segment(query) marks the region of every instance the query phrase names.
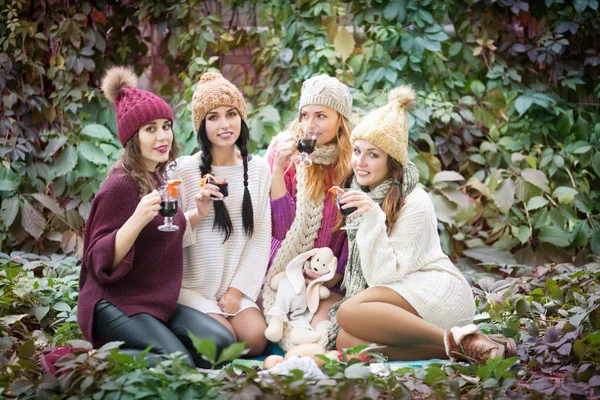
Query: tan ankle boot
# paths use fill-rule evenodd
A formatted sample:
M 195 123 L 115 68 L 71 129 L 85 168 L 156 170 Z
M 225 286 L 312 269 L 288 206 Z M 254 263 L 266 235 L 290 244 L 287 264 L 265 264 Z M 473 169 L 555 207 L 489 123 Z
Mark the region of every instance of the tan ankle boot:
M 444 341 L 447 355 L 453 361 L 465 361 L 483 364 L 490 358 L 500 357 L 505 359 L 506 355 L 506 347 L 503 345 L 494 341 L 487 336 L 479 331 L 476 325 L 473 324 L 462 327 L 455 327 L 445 332 Z M 514 343 L 514 339 L 505 339 L 508 341 Z

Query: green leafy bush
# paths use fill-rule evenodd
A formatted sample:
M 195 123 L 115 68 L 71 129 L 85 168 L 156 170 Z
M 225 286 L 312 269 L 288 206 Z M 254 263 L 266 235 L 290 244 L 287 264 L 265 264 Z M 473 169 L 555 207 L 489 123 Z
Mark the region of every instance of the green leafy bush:
M 392 371 L 380 364 L 369 366 L 350 355 L 366 351 L 375 356 L 372 364 L 383 360 L 374 347 L 361 346 L 346 350 L 344 361 L 323 357 L 326 362 L 322 369 L 328 378 L 319 380 L 305 378 L 300 371 L 266 380 L 259 377 L 258 368 L 248 368 L 235 363 L 221 369 L 197 371 L 189 368 L 181 356 L 174 355 L 164 358 L 156 367 L 150 368 L 144 353 L 137 358 L 118 351 L 119 342 L 111 343 L 91 352 L 82 352 L 64 357 L 56 365 L 62 372 L 56 376 L 43 373 L 40 363 L 41 350 L 50 345 L 74 345 L 91 349 L 91 344 L 80 340 L 80 334 L 71 319 L 76 306 L 77 292 L 74 287 L 80 269 L 68 259 L 51 259 L 23 253 L 0 254 L 0 279 L 2 290 L 0 329 L 0 395 L 17 395 L 21 398 L 58 397 L 85 398 L 152 398 L 293 397 L 335 398 L 374 397 L 392 398 L 427 397 L 443 398 L 468 396 L 473 397 L 505 396 L 509 398 L 579 396 L 593 397 L 600 395 L 600 296 L 597 283 L 600 279 L 600 263 L 596 261 L 577 267 L 571 264 L 540 267 L 505 267 L 497 271 L 504 274 L 504 279 L 493 278 L 488 271 L 468 270 L 464 271 L 472 281 L 478 309 L 476 321 L 484 332 L 502 333 L 518 340 L 518 356 L 506 360 L 494 359 L 481 366 L 458 364 L 432 364 L 423 369 L 408 368 Z M 243 343 L 234 344 L 217 357 L 214 343 L 193 338 L 196 349 L 212 365 L 224 365 L 245 353 Z

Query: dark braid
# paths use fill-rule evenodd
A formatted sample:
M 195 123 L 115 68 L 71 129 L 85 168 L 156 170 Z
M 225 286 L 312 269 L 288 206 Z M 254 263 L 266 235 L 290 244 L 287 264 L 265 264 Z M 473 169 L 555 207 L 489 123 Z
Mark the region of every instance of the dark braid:
M 251 196 L 248 187 L 248 144 L 250 136 L 249 133 L 249 129 L 244 120 L 241 120 L 241 132 L 236 144 L 240 151 L 242 157 L 243 163 L 244 192 L 242 213 L 244 230 L 247 236 L 251 237 L 254 229 L 253 212 L 253 208 L 251 200 Z
M 202 120 L 198 133 L 198 140 L 200 145 L 201 153 L 200 171 L 202 176 L 211 173 L 212 157 L 210 150 L 212 145 L 208 138 L 206 131 L 205 120 Z M 224 232 L 225 236 L 223 243 L 228 239 L 233 231 L 233 227 L 227 207 L 223 201 L 214 201 L 213 205 L 215 212 L 215 219 L 213 225 L 213 230 L 217 227 Z

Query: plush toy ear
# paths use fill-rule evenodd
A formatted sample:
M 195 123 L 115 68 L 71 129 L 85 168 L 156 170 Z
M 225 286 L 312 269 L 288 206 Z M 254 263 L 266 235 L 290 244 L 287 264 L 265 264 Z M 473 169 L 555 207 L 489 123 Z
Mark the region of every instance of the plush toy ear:
M 286 268 L 286 275 L 292 286 L 295 293 L 300 295 L 302 289 L 305 285 L 304 277 L 302 272 L 304 263 L 318 251 L 318 249 L 312 249 L 308 251 L 297 256 L 291 261 L 289 263 Z
M 314 280 L 308 285 L 307 290 L 307 301 L 309 310 L 313 313 L 317 310 L 320 298 L 319 295 L 320 286 L 325 282 L 331 280 L 334 276 L 337 270 L 337 259 L 333 253 L 330 248 L 321 248 L 319 255 L 321 259 L 331 258 L 328 264 L 329 272 Z

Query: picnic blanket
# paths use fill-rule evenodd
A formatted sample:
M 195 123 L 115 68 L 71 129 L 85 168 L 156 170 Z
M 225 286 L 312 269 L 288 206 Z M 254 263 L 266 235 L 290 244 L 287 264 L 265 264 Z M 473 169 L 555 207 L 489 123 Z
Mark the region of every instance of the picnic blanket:
M 285 352 L 277 344 L 269 343 L 264 352 L 260 356 L 246 359 L 237 359 L 232 361 L 232 365 L 236 365 L 245 366 L 250 368 L 255 366 L 262 367 L 264 359 L 268 356 L 274 354 L 284 356 Z M 395 370 L 405 368 L 425 368 L 432 364 L 440 364 L 444 365 L 450 362 L 448 360 L 434 359 L 427 360 L 399 361 L 390 361 L 385 363 L 391 370 Z

